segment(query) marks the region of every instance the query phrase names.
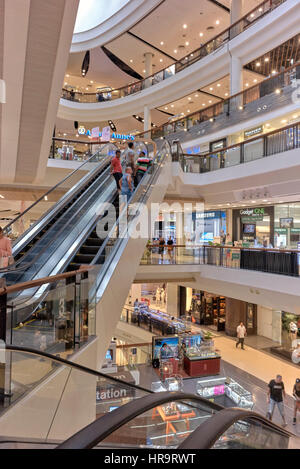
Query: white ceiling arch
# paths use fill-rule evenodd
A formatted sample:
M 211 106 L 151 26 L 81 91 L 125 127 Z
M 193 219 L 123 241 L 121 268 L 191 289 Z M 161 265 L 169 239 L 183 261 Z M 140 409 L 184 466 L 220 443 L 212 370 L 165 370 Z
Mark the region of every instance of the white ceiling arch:
M 78 11 L 79 15 L 74 32 L 70 52 L 72 53 L 81 52 L 101 46 L 111 41 L 131 28 L 165 0 L 115 0 L 108 9 L 107 6 L 107 0 L 84 0 Z M 106 11 L 105 16 L 103 16 L 103 4 Z M 95 6 L 101 4 L 100 8 Z

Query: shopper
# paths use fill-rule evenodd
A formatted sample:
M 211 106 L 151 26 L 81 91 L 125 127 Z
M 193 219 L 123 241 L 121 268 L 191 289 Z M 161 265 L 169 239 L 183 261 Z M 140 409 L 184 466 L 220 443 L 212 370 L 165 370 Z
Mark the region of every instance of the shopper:
M 116 150 L 115 155 L 111 162 L 110 171 L 111 175 L 113 175 L 114 179 L 115 179 L 117 187 L 117 190 L 120 191 L 120 187 L 119 182 L 122 178 L 123 174 L 121 162 L 121 154 L 120 150 Z
M 241 349 L 244 350 L 244 340 L 247 333 L 245 326 L 244 325 L 242 321 L 237 328 L 237 336 L 238 340 L 236 344 L 236 348 L 238 348 L 238 345 L 241 344 Z
M 132 177 L 132 168 L 128 166 L 126 169 L 125 174 L 121 177 L 123 178 L 119 181 L 119 185 L 121 192 L 121 194 L 127 196 L 127 201 L 131 196 L 134 190 L 133 182 Z
M 11 256 L 12 258 L 12 253 L 11 240 L 7 237 L 5 237 L 3 231 L 2 227 L 0 227 L 0 268 L 4 268 L 8 266 Z
M 145 152 L 141 151 L 138 158 L 136 168 L 136 180 L 135 184 L 136 188 L 137 186 L 141 181 L 143 177 L 146 173 L 148 169 L 152 162 L 152 160 L 146 156 Z
M 135 176 L 135 154 L 133 141 L 128 143 L 128 148 L 125 150 L 124 154 L 124 158 L 127 166 L 130 166 L 132 170 L 133 176 Z
M 173 252 L 174 248 L 173 245 L 174 243 L 171 237 L 172 236 L 170 236 L 167 242 L 167 246 L 168 246 L 167 248 L 170 261 L 174 260 L 173 259 Z
M 295 383 L 293 390 L 294 406 L 294 410 L 293 425 L 296 425 L 297 413 L 298 409 L 300 412 L 300 379 L 298 378 Z
M 73 102 L 75 98 L 75 92 L 73 88 L 70 92 L 70 97 Z
M 267 416 L 268 420 L 272 420 L 275 406 L 277 406 L 280 414 L 282 418 L 284 428 L 287 424 L 285 419 L 284 404 L 284 398 L 286 397 L 284 385 L 281 375 L 277 375 L 275 379 L 271 380 L 268 386 L 268 397 L 267 401 L 269 405 Z
M 159 242 L 159 252 L 161 259 L 161 261 L 163 261 L 164 251 L 165 243 L 165 239 L 162 237 L 160 237 Z

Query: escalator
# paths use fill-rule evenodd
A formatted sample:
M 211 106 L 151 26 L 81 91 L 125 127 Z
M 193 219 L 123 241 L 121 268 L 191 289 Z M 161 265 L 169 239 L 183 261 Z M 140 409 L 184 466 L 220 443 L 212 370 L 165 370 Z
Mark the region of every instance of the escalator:
M 16 226 L 24 220 L 25 216 L 28 218 L 35 217 L 37 212 L 42 211 L 42 207 L 45 200 L 49 200 L 56 193 L 67 185 L 72 187 L 45 213 L 24 232 L 21 236 L 17 238 L 13 246 L 13 252 L 15 263 L 12 270 L 4 274 L 7 285 L 30 280 L 51 274 L 53 270 L 57 273 L 64 270 L 68 259 L 57 269 L 53 268 L 57 263 L 52 257 L 61 244 L 65 243 L 67 250 L 71 241 L 73 229 L 90 207 L 96 207 L 98 201 L 111 202 L 116 198 L 116 191 L 110 180 L 109 169 L 111 154 L 116 147 L 110 144 L 104 146 L 77 169 L 52 188 L 42 197 L 3 229 L 6 234 L 10 234 Z M 92 167 L 85 176 L 80 179 L 81 171 L 86 171 L 88 167 Z M 88 220 L 87 227 L 91 226 Z M 76 184 L 72 185 L 75 180 Z
M 4 350 L 6 374 L 5 389 L 1 389 L 0 426 L 0 448 L 14 447 L 19 448 L 46 449 L 50 448 L 65 449 L 151 449 L 155 450 L 170 449 L 190 450 L 195 449 L 291 449 L 300 448 L 300 438 L 252 411 L 236 408 L 226 408 L 192 393 L 176 392 L 154 392 L 109 375 L 98 372 L 84 366 L 51 355 L 19 347 L 9 346 Z M 3 365 L 0 374 L 4 373 Z

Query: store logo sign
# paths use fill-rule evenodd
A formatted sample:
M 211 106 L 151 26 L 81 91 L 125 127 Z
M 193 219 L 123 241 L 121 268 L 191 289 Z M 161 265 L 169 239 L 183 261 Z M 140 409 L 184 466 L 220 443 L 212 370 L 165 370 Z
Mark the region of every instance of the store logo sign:
M 265 214 L 264 208 L 256 208 L 252 209 L 246 209 L 240 210 L 240 215 L 242 216 L 246 216 L 251 217 L 251 216 L 255 217 L 262 216 Z
M 81 135 L 85 135 L 86 131 L 86 130 L 84 126 L 80 126 L 78 129 L 78 134 Z

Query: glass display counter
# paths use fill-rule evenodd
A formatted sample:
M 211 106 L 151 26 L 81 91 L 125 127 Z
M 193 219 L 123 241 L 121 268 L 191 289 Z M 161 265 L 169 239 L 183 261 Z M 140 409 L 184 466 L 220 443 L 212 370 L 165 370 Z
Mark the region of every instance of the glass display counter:
M 254 406 L 253 398 L 252 394 L 235 381 L 230 378 L 223 377 L 214 379 L 198 381 L 196 385 L 196 390 L 197 394 L 204 398 L 212 400 L 218 400 L 222 395 L 225 399 L 225 402 L 218 402 L 226 407 L 236 406 L 248 410 L 252 410 Z M 228 398 L 226 403 L 226 396 Z

